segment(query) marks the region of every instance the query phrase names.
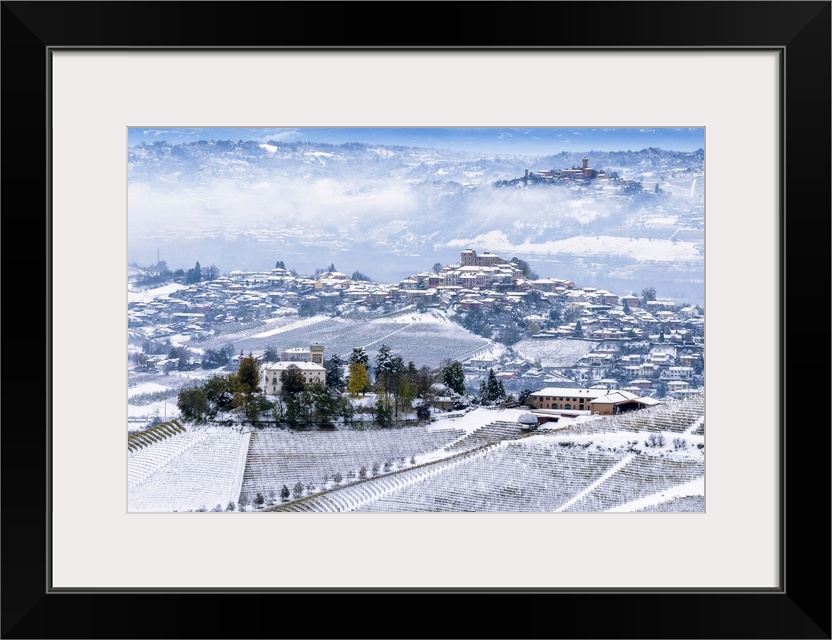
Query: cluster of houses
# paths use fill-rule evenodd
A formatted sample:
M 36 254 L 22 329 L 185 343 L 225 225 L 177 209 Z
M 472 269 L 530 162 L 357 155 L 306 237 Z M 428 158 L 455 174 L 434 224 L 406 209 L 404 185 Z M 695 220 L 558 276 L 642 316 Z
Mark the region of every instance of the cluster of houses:
M 483 379 L 492 369 L 498 379 L 515 395 L 525 389 L 537 389 L 550 386 L 572 387 L 576 384 L 605 391 L 619 390 L 641 396 L 682 397 L 701 392 L 704 384 L 704 361 L 701 347 L 679 346 L 669 344 L 642 342 L 637 349 L 625 349 L 626 343 L 607 341 L 598 343 L 592 350 L 566 366 L 555 366 L 535 364 L 511 350 L 499 356 L 488 353 L 471 357 L 463 363 L 464 372 L 470 380 Z
M 548 184 L 568 186 L 572 191 L 580 191 L 583 197 L 588 197 L 609 200 L 623 200 L 630 194 L 642 192 L 642 184 L 638 181 L 620 178 L 616 173 L 610 173 L 590 167 L 588 157 L 582 157 L 580 166 L 558 169 L 525 170 L 524 175 L 510 180 L 503 180 L 496 182 L 497 186 L 508 186 L 523 187 L 533 184 Z M 674 169 L 668 166 L 667 173 L 672 173 Z
M 572 281 L 560 279 L 528 279 L 517 264 L 490 253 L 477 254 L 473 249 L 465 249 L 458 264 L 447 265 L 436 272 L 414 274 L 397 283 L 384 284 L 352 279 L 344 273 L 329 271 L 312 277 L 296 275 L 278 267 L 268 272 L 233 272 L 229 275 L 185 286 L 149 301 L 136 301 L 128 303 L 128 328 L 143 328 L 148 337 L 157 338 L 178 334 L 194 339 L 210 334 L 226 323 L 245 322 L 298 313 L 305 303 L 347 311 L 352 308 L 391 305 L 420 304 L 426 307 L 466 311 L 485 310 L 496 307 L 511 308 L 536 295 L 553 303 L 573 307 L 577 317 L 558 326 L 549 326 L 548 318 L 527 318 L 540 324 L 538 338 L 575 336 L 578 321 L 581 325 L 581 337 L 600 340 L 634 340 L 662 330 L 666 341 L 680 343 L 694 340 L 692 328 L 703 323 L 701 310 L 692 306 L 678 308 L 672 301 L 648 300 L 645 306 L 636 295 L 619 295 L 589 287 L 580 288 Z
M 652 393 L 661 385 L 662 395 L 684 395 L 702 385 L 704 312 L 696 306 L 680 306 L 671 301 L 643 299 L 633 294 L 620 296 L 605 290 L 578 286 L 568 279 L 531 279 L 525 276 L 520 263 L 489 252 L 480 253 L 470 248 L 461 252 L 459 262 L 429 272 L 414 274 L 394 285 L 355 280 L 343 273 L 332 270 L 305 277 L 279 267 L 266 272 L 238 272 L 189 285 L 171 285 L 170 292 L 147 301 L 135 300 L 128 304 L 128 328 L 148 339 L 159 340 L 175 334 L 191 342 L 223 333 L 229 327 L 283 315 L 297 315 L 304 303 L 319 304 L 328 301 L 341 312 L 379 304 L 398 306 L 419 303 L 436 308 L 465 313 L 497 307 L 510 308 L 532 299 L 542 303 L 537 308 L 556 308 L 565 312 L 555 320 L 544 312 L 524 313 L 528 337 L 533 339 L 572 338 L 598 342 L 595 348 L 567 368 L 534 368 L 526 357 L 496 361 L 487 356 L 463 362 L 467 375 L 476 378 L 492 367 L 510 388 L 532 388 L 575 381 L 588 386 L 612 379 L 627 393 Z M 310 380 L 321 375 L 323 355 L 305 349 L 281 354 L 281 362 L 303 362 Z M 270 392 L 279 393 L 279 374 L 271 376 Z M 623 348 L 628 344 L 648 345 L 639 351 Z
M 538 339 L 572 337 L 603 341 L 616 340 L 642 340 L 652 335 L 673 344 L 702 344 L 703 311 L 694 305 L 680 306 L 669 300 L 644 300 L 633 294 L 620 296 L 605 290 L 588 287 L 579 288 L 573 281 L 553 278 L 526 279 L 517 264 L 490 253 L 478 254 L 473 249 L 465 249 L 459 263 L 443 267 L 440 272 L 414 274 L 399 284 L 407 296 L 418 297 L 442 308 L 454 307 L 463 311 L 487 310 L 496 307 L 512 307 L 534 295 L 562 308 L 572 309 L 573 320 L 552 327 L 549 317 L 529 315 L 525 318 L 539 328 L 532 336 Z

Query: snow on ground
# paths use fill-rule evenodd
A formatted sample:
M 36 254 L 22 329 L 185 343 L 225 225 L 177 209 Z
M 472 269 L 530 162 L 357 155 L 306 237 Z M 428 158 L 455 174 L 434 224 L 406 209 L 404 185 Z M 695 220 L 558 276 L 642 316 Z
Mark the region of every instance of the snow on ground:
M 143 384 L 157 384 L 162 386 L 166 389 L 179 389 L 185 386 L 190 386 L 194 383 L 201 383 L 216 375 L 224 376 L 232 372 L 223 368 L 213 369 L 200 369 L 185 371 L 181 371 L 175 370 L 164 373 L 138 373 L 132 370 L 128 371 L 128 387 L 132 389 L 130 385 L 135 383 L 137 386 Z
M 580 421 L 598 419 L 591 417 L 570 419 L 562 419 L 558 422 L 541 425 L 538 429 L 549 433 L 532 434 L 521 441 L 525 444 L 536 445 L 546 445 L 561 441 L 569 441 L 578 444 L 590 442 L 596 447 L 624 452 L 631 443 L 645 455 L 669 455 L 686 458 L 701 459 L 704 453 L 696 445 L 704 442 L 704 436 L 695 436 L 668 432 L 664 433 L 665 445 L 662 449 L 645 447 L 644 443 L 652 433 L 648 432 L 633 432 L 627 431 L 590 434 L 571 434 L 560 436 L 550 433 Z M 462 415 L 458 412 L 451 412 L 452 417 L 440 418 L 429 425 L 428 430 L 447 429 L 461 429 L 468 434 L 495 421 L 503 421 L 516 422 L 521 414 L 528 413 L 528 409 L 507 409 L 503 410 L 480 407 Z M 448 457 L 448 452 L 439 451 L 416 458 L 419 463 L 432 461 Z M 685 450 L 675 450 L 673 440 L 680 437 L 686 441 Z
M 128 388 L 128 397 L 131 397 L 140 394 L 162 391 L 166 391 L 171 388 L 154 382 L 145 382 L 132 387 Z
M 426 324 L 454 324 L 446 313 L 432 309 L 422 313 L 415 311 L 394 314 L 371 320 L 374 323 L 394 323 L 411 324 L 415 323 Z
M 362 407 L 371 408 L 374 410 L 378 398 L 378 394 L 373 392 L 368 392 L 363 395 L 359 395 L 354 398 L 349 398 L 354 408 Z M 415 407 L 408 412 L 399 411 L 398 416 L 398 420 L 416 420 L 417 418 Z M 359 419 L 358 415 L 355 419 Z
M 127 429 L 128 433 L 142 430 L 149 426 L 152 421 L 157 418 L 161 421 L 169 421 L 180 417 L 180 412 L 177 407 L 175 400 L 165 401 L 160 400 L 146 405 L 127 405 Z
M 358 395 L 354 398 L 350 398 L 351 402 L 354 407 L 375 407 L 378 398 L 378 394 L 373 392 L 369 392 L 361 395 Z
M 165 296 L 188 287 L 178 283 L 170 283 L 156 288 L 139 290 L 128 288 L 128 302 L 150 302 L 160 296 Z
M 168 338 L 172 347 L 180 347 L 187 344 L 189 351 L 193 352 L 199 355 L 204 355 L 204 349 L 193 347 L 189 343 L 193 339 L 191 335 L 177 334 L 171 334 Z
M 663 490 L 659 492 L 610 509 L 606 511 L 607 513 L 614 512 L 633 512 L 648 507 L 657 505 L 671 500 L 677 498 L 691 496 L 705 496 L 705 489 L 704 476 L 692 481 Z
M 178 417 L 180 413 L 176 405 L 176 397 L 163 399 L 146 404 L 131 404 L 130 398 L 140 394 L 179 389 L 203 382 L 215 375 L 225 375 L 229 372 L 223 369 L 207 370 L 200 369 L 192 371 L 173 371 L 166 374 L 153 375 L 149 374 L 137 374 L 128 371 L 128 385 L 132 375 L 141 376 L 141 381 L 133 386 L 128 386 L 127 416 L 131 418 L 139 418 L 143 420 L 128 421 L 127 427 L 130 432 L 144 427 L 157 416 L 163 420 L 168 420 Z M 151 379 L 155 377 L 158 381 Z
M 646 220 L 643 226 L 648 227 L 662 227 L 673 226 L 678 224 L 678 216 L 653 216 Z
M 659 432 L 649 432 L 619 431 L 587 434 L 567 434 L 561 435 L 547 434 L 533 435 L 523 440 L 524 443 L 539 444 L 550 444 L 554 442 L 567 441 L 579 444 L 591 442 L 593 448 L 600 447 L 604 449 L 625 451 L 630 444 L 641 452 L 639 455 L 666 456 L 689 459 L 703 459 L 703 451 L 698 448 L 697 444 L 704 444 L 704 435 L 681 434 L 674 432 L 662 432 L 665 442 L 664 447 L 646 447 L 645 442 L 652 435 L 659 435 Z M 684 449 L 674 449 L 674 439 L 684 440 L 686 444 Z M 569 426 L 565 422 L 562 427 Z
M 514 345 L 514 351 L 523 358 L 533 362 L 539 359 L 542 367 L 567 367 L 572 366 L 583 356 L 590 352 L 597 346 L 597 342 L 583 340 L 556 338 L 533 338 L 522 340 Z
M 502 410 L 479 407 L 471 411 L 460 417 L 455 417 L 439 418 L 436 422 L 432 422 L 429 427 L 429 430 L 445 429 L 461 429 L 469 433 L 492 422 L 498 421 L 507 421 L 516 422 L 521 414 L 528 412 L 526 410 L 518 409 L 508 409 Z M 459 416 L 459 412 L 453 412 L 452 415 Z
M 491 358 L 498 360 L 506 353 L 507 349 L 506 345 L 494 342 L 489 345 L 479 348 L 476 351 L 465 357 L 464 361 L 470 360 L 472 358 Z
M 318 323 L 328 320 L 328 316 L 323 315 L 319 315 L 300 320 L 258 333 L 247 337 L 252 338 L 264 338 L 294 330 L 311 326 Z
M 127 409 L 127 415 L 131 418 L 147 418 L 148 422 L 157 416 L 163 420 L 170 420 L 179 416 L 180 412 L 177 406 L 175 398 L 168 400 L 161 400 L 143 405 L 134 405 L 128 404 Z M 128 424 L 128 429 L 133 430 L 144 426 L 144 423 L 137 421 Z

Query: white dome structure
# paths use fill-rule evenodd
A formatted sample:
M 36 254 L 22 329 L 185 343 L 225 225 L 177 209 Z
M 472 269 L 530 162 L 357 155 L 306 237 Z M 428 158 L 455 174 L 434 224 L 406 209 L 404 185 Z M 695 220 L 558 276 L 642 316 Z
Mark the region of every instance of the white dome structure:
M 523 413 L 518 418 L 518 423 L 525 426 L 530 426 L 536 427 L 538 424 L 538 420 L 536 416 L 531 413 Z

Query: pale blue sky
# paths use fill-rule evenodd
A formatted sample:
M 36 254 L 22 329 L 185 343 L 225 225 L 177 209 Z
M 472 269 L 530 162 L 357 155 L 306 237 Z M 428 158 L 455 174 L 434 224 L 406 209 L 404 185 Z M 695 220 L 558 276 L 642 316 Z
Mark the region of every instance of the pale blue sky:
M 244 128 L 226 127 L 204 128 L 150 128 L 136 127 L 128 129 L 128 142 L 131 147 L 139 143 L 165 140 L 171 144 L 207 140 L 305 141 L 338 144 L 350 142 L 391 145 L 428 147 L 494 154 L 543 155 L 555 154 L 564 151 L 604 151 L 639 150 L 649 147 L 680 151 L 693 151 L 704 147 L 704 127 L 671 128 L 646 126 L 642 127 L 610 128 L 432 128 L 425 127 L 403 128 L 352 128 L 344 127 L 296 128 Z

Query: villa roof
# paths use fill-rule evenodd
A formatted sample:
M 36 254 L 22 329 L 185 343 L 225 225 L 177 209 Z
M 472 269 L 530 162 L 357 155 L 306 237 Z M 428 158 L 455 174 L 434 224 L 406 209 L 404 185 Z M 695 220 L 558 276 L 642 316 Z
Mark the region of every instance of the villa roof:
M 616 404 L 635 400 L 639 397 L 637 395 L 623 390 L 618 390 L 596 398 L 593 402 L 605 404 Z

